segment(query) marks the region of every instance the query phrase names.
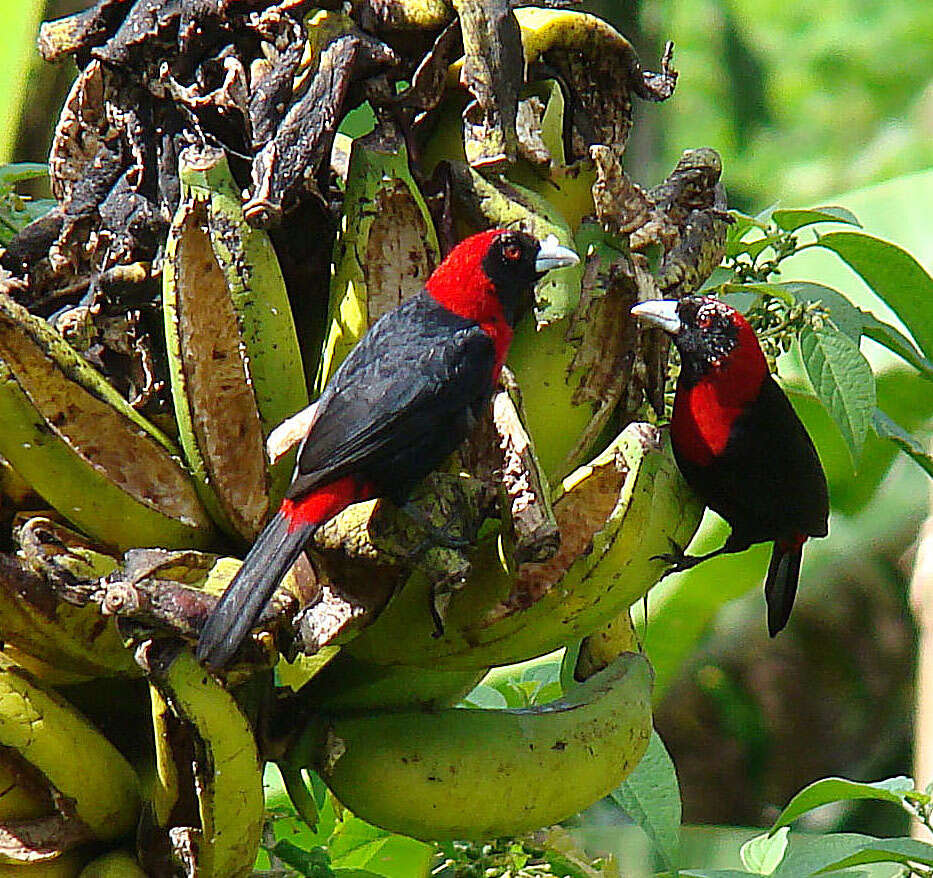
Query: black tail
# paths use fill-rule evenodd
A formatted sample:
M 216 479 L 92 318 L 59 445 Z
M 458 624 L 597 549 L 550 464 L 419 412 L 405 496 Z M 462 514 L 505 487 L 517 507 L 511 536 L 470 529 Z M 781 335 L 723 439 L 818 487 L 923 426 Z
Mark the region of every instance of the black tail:
M 288 519 L 279 512 L 265 527 L 248 553 L 241 567 L 229 584 L 201 631 L 196 653 L 198 661 L 212 669 L 220 669 L 230 660 L 259 618 L 265 605 L 279 583 L 297 559 L 315 529 L 313 525 L 303 525 L 290 532 Z
M 771 637 L 776 636 L 787 624 L 793 605 L 797 590 L 802 554 L 802 545 L 794 546 L 782 545 L 780 541 L 775 541 L 765 584 L 765 592 L 768 614 L 768 629 Z

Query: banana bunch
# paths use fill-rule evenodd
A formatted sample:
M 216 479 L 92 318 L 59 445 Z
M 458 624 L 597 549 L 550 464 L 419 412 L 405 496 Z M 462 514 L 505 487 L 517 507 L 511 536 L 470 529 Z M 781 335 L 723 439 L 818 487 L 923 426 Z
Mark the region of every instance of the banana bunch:
M 702 510 L 679 475 L 665 433 L 643 420 L 663 384 L 666 347 L 627 318 L 634 301 L 696 289 L 718 260 L 721 232 L 718 156 L 692 150 L 662 185 L 646 191 L 627 178 L 622 161 L 633 99 L 664 100 L 677 79 L 665 55 L 661 74 L 644 72 L 627 40 L 594 16 L 563 9 L 518 9 L 497 17 L 494 3 L 396 1 L 297 18 L 275 7 L 245 22 L 263 54 L 246 68 L 233 50 L 191 81 L 166 63 L 155 87 L 163 109 L 173 101 L 203 127 L 220 106 L 220 135 L 175 137 L 156 177 L 171 165 L 159 251 L 129 265 L 106 262 L 133 249 L 112 230 L 86 236 L 81 257 L 96 260 L 94 285 L 111 292 L 141 276 L 157 288 L 159 353 L 145 364 L 170 389 L 170 409 L 146 418 L 114 388 L 112 360 L 27 308 L 30 281 L 0 279 L 0 503 L 13 551 L 0 556 L 0 783 L 0 853 L 24 876 L 249 875 L 263 827 L 262 759 L 276 758 L 298 812 L 315 819 L 302 771 L 313 768 L 348 809 L 380 826 L 422 838 L 474 839 L 523 832 L 564 819 L 612 790 L 640 760 L 651 730 L 651 672 L 628 622 L 628 607 L 646 594 L 665 567 L 652 557 L 692 538 Z M 495 225 L 551 235 L 586 258 L 538 284 L 534 316 L 520 326 L 487 423 L 414 498 L 430 520 L 468 536 L 470 549 L 433 548 L 412 559 L 422 531 L 381 501 L 354 505 L 327 525 L 278 590 L 239 664 L 215 678 L 196 665 L 188 645 L 286 487 L 297 442 L 313 415 L 307 377 L 316 396 L 371 322 L 420 288 L 457 237 Z M 57 132 L 53 163 L 63 222 L 47 260 L 59 272 L 84 225 L 73 207 L 127 114 L 113 111 L 122 51 L 132 58 L 152 21 L 165 32 L 178 16 L 141 13 L 139 3 L 76 83 Z M 566 646 L 563 698 L 525 711 L 455 708 L 491 668 L 532 658 Z M 293 228 L 265 230 L 290 209 L 308 251 L 330 250 L 306 290 Z M 373 106 L 374 130 L 352 139 L 335 130 L 351 101 Z M 81 46 L 86 19 L 43 32 L 58 54 Z M 210 39 L 210 23 L 187 22 L 178 45 Z M 240 154 L 204 144 L 244 142 L 255 148 L 251 169 Z M 128 132 L 126 156 L 146 156 L 142 127 Z M 143 185 L 147 174 L 125 172 L 123 186 Z M 78 150 L 81 144 L 98 149 L 97 165 Z M 226 137 L 243 118 L 249 130 Z

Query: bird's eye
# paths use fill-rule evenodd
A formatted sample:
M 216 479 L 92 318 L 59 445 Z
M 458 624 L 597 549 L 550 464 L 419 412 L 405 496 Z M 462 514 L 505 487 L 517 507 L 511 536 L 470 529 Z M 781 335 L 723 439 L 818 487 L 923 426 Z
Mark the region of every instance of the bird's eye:
M 708 328 L 712 323 L 712 315 L 708 313 L 702 313 L 698 315 L 697 324 L 699 328 L 704 329 Z
M 505 259 L 511 262 L 515 262 L 519 261 L 522 255 L 522 249 L 520 245 L 516 243 L 510 243 L 504 245 L 502 253 Z

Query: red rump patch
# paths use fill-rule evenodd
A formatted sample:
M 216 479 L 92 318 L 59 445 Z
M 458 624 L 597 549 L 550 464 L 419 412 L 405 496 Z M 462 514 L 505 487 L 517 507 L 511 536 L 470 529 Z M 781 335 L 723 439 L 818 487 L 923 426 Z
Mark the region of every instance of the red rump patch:
M 809 537 L 805 534 L 799 532 L 788 538 L 782 539 L 777 541 L 779 548 L 786 553 L 792 553 L 799 552 Z
M 347 476 L 296 499 L 287 498 L 283 500 L 279 511 L 288 519 L 288 529 L 290 533 L 303 526 L 318 526 L 324 523 L 355 502 L 370 499 L 373 495 L 370 486 L 365 483 L 361 484 L 353 475 Z
M 477 323 L 491 338 L 495 346 L 496 364 L 493 380 L 497 379 L 510 345 L 513 332 L 507 321 L 493 284 L 483 268 L 483 262 L 494 239 L 507 230 L 493 229 L 469 237 L 456 246 L 436 269 L 426 283 L 427 292 L 440 304 L 457 315 Z
M 753 329 L 737 311 L 732 317 L 738 329 L 737 344 L 722 362 L 714 364 L 696 384 L 688 389 L 679 387 L 676 395 L 672 423 L 672 437 L 678 451 L 695 464 L 705 466 L 726 450 L 734 422 L 748 404 L 757 398 L 763 381 L 768 372 L 767 364 Z

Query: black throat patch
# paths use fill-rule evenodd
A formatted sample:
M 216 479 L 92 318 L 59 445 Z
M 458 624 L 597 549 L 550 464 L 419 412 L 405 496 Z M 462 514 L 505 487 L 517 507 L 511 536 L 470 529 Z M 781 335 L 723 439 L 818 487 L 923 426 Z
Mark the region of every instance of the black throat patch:
M 688 386 L 693 386 L 712 370 L 721 367 L 738 343 L 738 328 L 733 320 L 731 308 L 713 299 L 686 297 L 680 301 L 677 310 L 681 323 L 681 328 L 674 340 L 681 357 L 681 379 Z

